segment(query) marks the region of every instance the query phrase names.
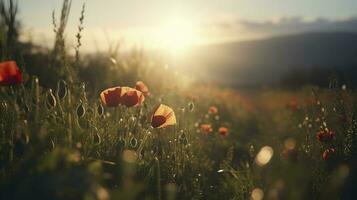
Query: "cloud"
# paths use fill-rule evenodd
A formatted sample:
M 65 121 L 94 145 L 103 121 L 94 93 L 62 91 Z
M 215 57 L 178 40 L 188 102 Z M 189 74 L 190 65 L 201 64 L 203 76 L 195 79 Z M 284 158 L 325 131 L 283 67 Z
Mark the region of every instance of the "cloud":
M 211 41 L 211 43 L 216 43 L 260 39 L 275 36 L 286 35 L 310 32 L 357 32 L 357 17 L 352 17 L 341 19 L 316 18 L 312 19 L 297 16 L 293 17 L 282 17 L 271 20 L 263 21 L 245 20 L 239 19 L 235 16 L 229 15 L 231 16 L 219 16 L 215 18 L 207 20 L 205 23 L 201 24 L 201 38 L 207 38 L 206 41 Z
M 341 20 L 332 20 L 324 18 L 317 18 L 313 20 L 308 20 L 301 17 L 283 17 L 276 20 L 261 22 L 241 20 L 237 20 L 236 25 L 240 27 L 243 27 L 246 31 L 259 34 L 263 34 L 268 36 L 290 34 L 306 32 L 357 32 L 357 17 L 353 17 Z

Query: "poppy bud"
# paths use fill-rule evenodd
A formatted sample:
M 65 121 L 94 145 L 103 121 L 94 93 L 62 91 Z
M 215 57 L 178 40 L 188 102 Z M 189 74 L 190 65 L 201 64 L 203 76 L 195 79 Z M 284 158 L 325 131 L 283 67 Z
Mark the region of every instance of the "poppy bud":
M 85 114 L 85 109 L 82 102 L 81 102 L 79 106 L 77 108 L 77 112 L 76 112 L 78 117 L 80 118 L 84 116 Z
M 7 103 L 5 102 L 1 102 L 0 104 L 0 108 L 1 112 L 4 112 L 4 114 L 6 110 L 7 112 Z
M 52 92 L 52 89 L 50 89 L 47 95 L 47 105 L 48 109 L 54 108 L 56 105 L 56 99 Z
M 132 148 L 135 148 L 137 146 L 138 142 L 136 138 L 134 137 L 132 137 L 130 141 L 130 144 Z
M 102 116 L 104 113 L 104 109 L 102 105 L 100 103 L 97 108 L 97 112 L 99 116 Z
M 101 143 L 101 138 L 98 132 L 97 131 L 94 135 L 93 142 L 98 145 Z
M 66 97 L 67 93 L 67 86 L 65 81 L 64 80 L 60 80 L 57 85 L 57 97 L 58 95 L 59 99 L 62 99 Z
M 188 144 L 188 140 L 185 133 L 181 133 L 183 134 L 180 134 L 179 139 L 180 143 L 186 145 Z
M 192 111 L 193 113 L 194 108 L 194 104 L 191 100 L 191 102 L 189 102 L 188 107 L 191 113 Z
M 143 93 L 144 96 L 146 96 L 150 95 L 149 89 L 148 88 L 144 82 L 140 81 L 138 81 L 137 83 L 136 81 L 136 85 L 135 88 Z
M 50 146 L 53 150 L 56 146 L 55 142 L 51 139 L 50 140 Z

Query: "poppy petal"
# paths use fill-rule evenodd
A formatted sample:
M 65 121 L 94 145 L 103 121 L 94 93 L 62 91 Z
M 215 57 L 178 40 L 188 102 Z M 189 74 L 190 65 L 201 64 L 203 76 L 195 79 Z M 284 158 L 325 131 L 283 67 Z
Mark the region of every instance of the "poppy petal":
M 166 117 L 161 115 L 156 115 L 158 116 L 153 116 L 151 125 L 152 125 L 153 128 L 157 128 L 163 125 L 163 123 L 164 125 L 166 121 Z
M 152 126 L 155 128 L 164 128 L 164 127 L 176 124 L 176 119 L 174 111 L 168 106 L 161 104 L 156 109 L 152 118 Z
M 128 107 L 130 107 L 135 106 L 139 104 L 139 97 L 136 91 L 129 91 L 124 94 L 123 93 L 122 100 L 122 104 Z
M 122 105 L 129 107 L 137 106 L 142 104 L 144 100 L 145 99 L 143 93 L 133 88 L 127 87 L 122 87 L 121 95 L 122 101 L 121 100 Z
M 110 88 L 103 91 L 100 96 L 103 104 L 108 107 L 116 107 L 120 105 L 121 103 L 121 89 L 120 87 L 116 87 L 114 88 Z
M 176 124 L 176 118 L 173 112 L 170 113 L 170 114 L 165 117 L 167 118 L 165 124 L 167 126 Z

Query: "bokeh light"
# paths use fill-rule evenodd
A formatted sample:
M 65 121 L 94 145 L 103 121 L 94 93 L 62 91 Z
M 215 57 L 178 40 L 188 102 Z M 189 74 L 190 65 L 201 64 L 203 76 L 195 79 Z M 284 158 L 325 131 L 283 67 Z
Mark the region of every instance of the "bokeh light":
M 256 164 L 259 166 L 263 166 L 267 164 L 271 159 L 273 155 L 273 149 L 269 146 L 265 146 L 261 148 L 255 159 Z
M 292 138 L 289 138 L 284 141 L 284 145 L 285 149 L 290 150 L 296 149 L 295 148 L 296 144 L 296 140 Z
M 263 199 L 264 195 L 264 194 L 263 190 L 259 188 L 256 188 L 252 190 L 251 197 L 252 200 L 259 200 Z
M 128 163 L 135 163 L 138 157 L 135 151 L 131 150 L 124 150 L 123 155 L 123 160 Z

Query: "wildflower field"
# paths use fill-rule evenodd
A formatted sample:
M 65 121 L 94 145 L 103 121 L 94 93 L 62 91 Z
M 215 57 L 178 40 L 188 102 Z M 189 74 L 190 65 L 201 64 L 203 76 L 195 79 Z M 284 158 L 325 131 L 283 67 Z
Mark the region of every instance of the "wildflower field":
M 4 23 L 0 33 L 0 199 L 87 199 L 254 199 L 357 199 L 357 96 L 355 90 L 339 80 L 332 79 L 329 87 L 306 86 L 296 90 L 280 89 L 237 89 L 193 80 L 187 81 L 184 76 L 176 73 L 159 60 L 153 58 L 138 49 L 123 57 L 116 51 L 89 57 L 80 53 L 82 32 L 85 15 L 83 10 L 79 22 L 75 54 L 70 54 L 63 35 L 65 30 L 70 4 L 65 0 L 59 16 L 53 15 L 55 43 L 52 49 L 37 51 L 31 45 L 19 41 L 16 22 L 16 6 L 8 7 L 1 1 L 1 11 Z

